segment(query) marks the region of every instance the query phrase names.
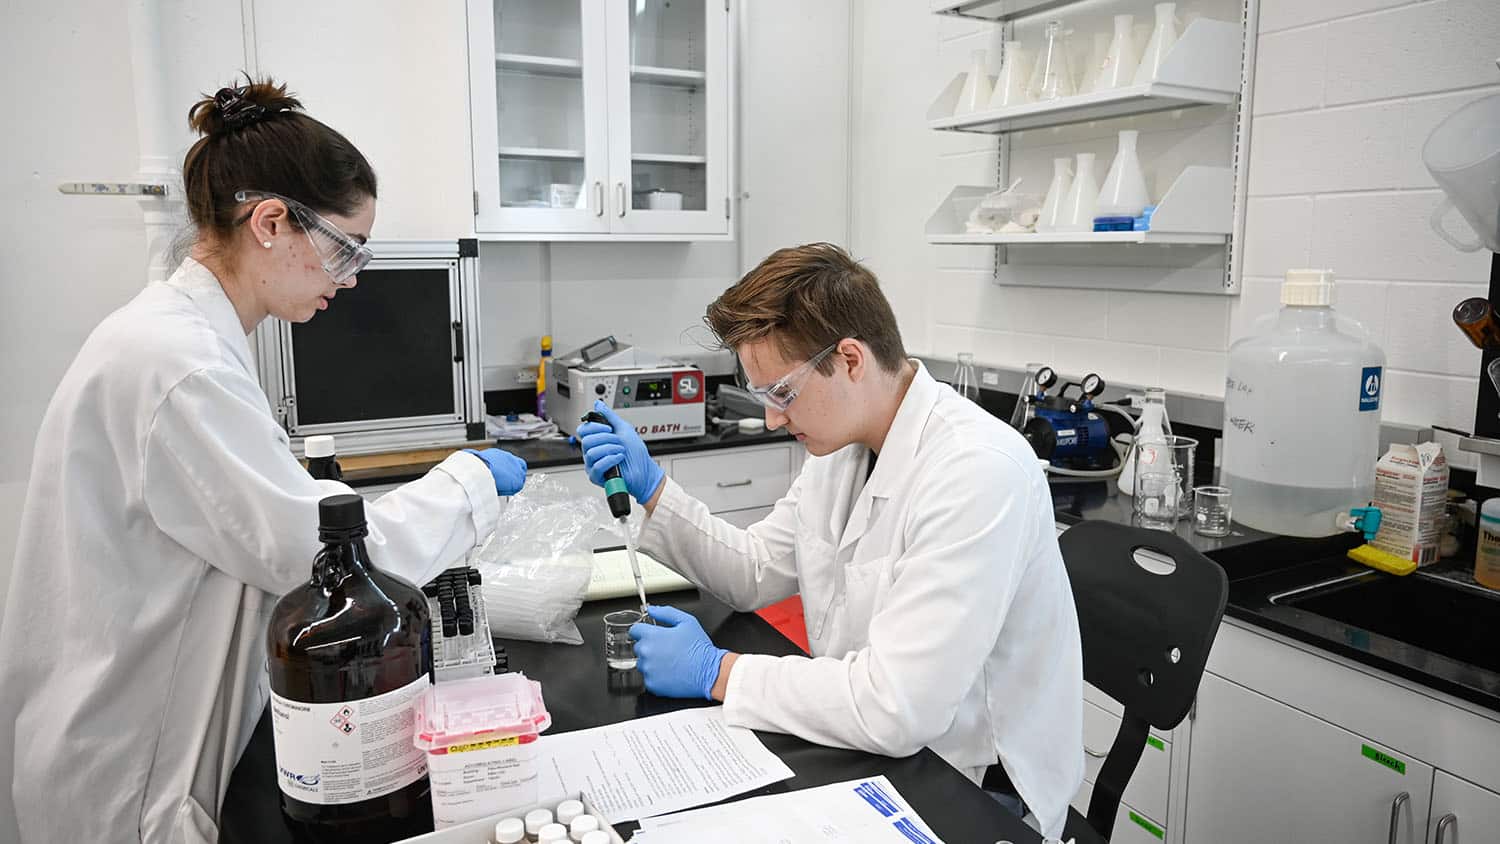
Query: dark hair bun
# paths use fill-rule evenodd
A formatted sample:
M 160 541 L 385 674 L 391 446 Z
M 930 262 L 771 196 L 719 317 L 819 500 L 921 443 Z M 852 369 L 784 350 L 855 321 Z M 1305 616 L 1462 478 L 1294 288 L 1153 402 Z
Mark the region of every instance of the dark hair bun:
M 192 129 L 206 137 L 239 130 L 284 112 L 301 111 L 302 105 L 296 97 L 289 94 L 285 84 L 278 84 L 270 79 L 252 80 L 247 75 L 243 85 L 222 88 L 212 96 L 204 94 L 202 99 L 189 109 L 189 122 Z

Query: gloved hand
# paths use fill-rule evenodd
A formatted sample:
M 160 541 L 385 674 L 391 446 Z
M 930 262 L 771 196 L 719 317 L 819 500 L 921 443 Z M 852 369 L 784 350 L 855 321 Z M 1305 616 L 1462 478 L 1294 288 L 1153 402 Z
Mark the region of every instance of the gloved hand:
M 696 618 L 672 606 L 648 606 L 648 615 L 659 624 L 636 623 L 628 633 L 635 642 L 637 665 L 648 691 L 663 697 L 712 699 L 711 692 L 718 678 L 721 662 L 728 651 L 714 646 Z
M 475 455 L 487 465 L 495 482 L 497 494 L 503 496 L 512 496 L 519 492 L 524 485 L 528 466 L 525 460 L 499 448 L 491 448 L 481 451 L 469 449 L 464 450 Z
M 622 478 L 629 493 L 643 506 L 651 499 L 665 478 L 664 471 L 652 460 L 646 446 L 632 425 L 623 420 L 601 401 L 597 401 L 593 409 L 609 419 L 610 425 L 588 422 L 581 424 L 575 434 L 582 447 L 587 474 L 592 482 L 603 487 L 605 482 L 604 473 L 612 467 L 619 466 Z

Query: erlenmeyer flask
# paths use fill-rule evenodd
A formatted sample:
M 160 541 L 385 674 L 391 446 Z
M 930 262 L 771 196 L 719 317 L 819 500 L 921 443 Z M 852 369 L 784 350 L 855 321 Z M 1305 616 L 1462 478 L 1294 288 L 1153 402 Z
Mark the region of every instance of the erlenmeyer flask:
M 1026 375 L 1017 397 L 1017 401 L 1010 418 L 1010 425 L 1018 431 L 1022 430 L 1031 413 L 1031 405 L 1025 400 L 1038 392 L 1037 372 L 1045 365 L 1039 362 L 1029 362 L 1025 364 Z
M 1134 495 L 1134 479 L 1136 442 L 1159 441 L 1172 435 L 1172 431 L 1166 409 L 1166 391 L 1159 387 L 1147 387 L 1141 409 L 1141 413 L 1131 445 L 1124 458 L 1121 473 L 1117 482 L 1118 490 L 1127 495 Z
M 1140 61 L 1133 78 L 1133 85 L 1142 85 L 1154 81 L 1159 67 L 1179 37 L 1175 21 L 1175 3 L 1156 3 L 1155 8 L 1156 23 L 1150 39 L 1143 51 Z
M 953 387 L 961 396 L 979 404 L 979 391 L 972 353 L 959 353 L 957 367 Z
M 1095 216 L 1140 216 L 1150 200 L 1136 149 L 1139 130 L 1121 130 L 1119 134 L 1118 149 L 1099 194 L 1094 212 Z
M 1054 173 L 1045 197 L 1041 212 L 1036 225 L 1036 231 L 1040 233 L 1052 232 L 1058 230 L 1059 214 L 1063 200 L 1067 195 L 1072 182 L 1071 162 L 1068 157 L 1054 158 Z
M 1137 53 L 1139 46 L 1134 43 L 1132 33 L 1133 15 L 1115 15 L 1114 20 L 1114 31 L 1097 74 L 1095 90 L 1102 91 L 1123 87 L 1131 84 L 1137 64 Z
M 987 60 L 988 54 L 986 50 L 974 50 L 971 55 L 971 64 L 960 93 L 955 115 L 963 115 L 982 110 L 987 107 L 992 94 L 992 83 L 987 71 Z
M 1091 153 L 1077 153 L 1073 181 L 1058 208 L 1055 230 L 1065 232 L 1092 232 L 1096 206 L 1099 194 L 1098 182 L 1094 172 L 1095 155 Z
M 1029 101 L 1026 85 L 1029 78 L 1030 68 L 1027 62 L 1027 51 L 1019 41 L 1005 41 L 1004 45 L 1002 66 L 989 103 L 989 108 L 998 108 L 1019 105 Z
M 1046 37 L 1038 55 L 1029 90 L 1034 101 L 1048 101 L 1073 95 L 1076 91 L 1072 77 L 1069 54 L 1062 22 L 1054 20 L 1048 22 L 1045 29 Z
M 1078 85 L 1078 93 L 1082 94 L 1094 92 L 1097 88 L 1100 73 L 1106 59 L 1111 41 L 1110 33 L 1096 32 L 1093 36 L 1093 44 L 1085 67 L 1085 71 Z

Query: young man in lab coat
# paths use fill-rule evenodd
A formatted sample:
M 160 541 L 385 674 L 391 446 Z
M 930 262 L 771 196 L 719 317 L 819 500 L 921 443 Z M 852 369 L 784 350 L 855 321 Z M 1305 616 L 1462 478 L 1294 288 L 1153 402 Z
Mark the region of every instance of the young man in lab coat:
M 812 657 L 734 654 L 715 647 L 693 616 L 671 607 L 651 608 L 658 626 L 638 625 L 631 631 L 647 689 L 658 695 L 720 699 L 728 724 L 797 735 L 814 742 L 900 757 L 928 746 L 977 783 L 997 761 L 1024 806 L 1044 834 L 1058 837 L 1083 773 L 1081 728 L 1082 674 L 1078 622 L 1056 538 L 1049 486 L 1028 444 L 1017 432 L 932 377 L 918 361 L 907 358 L 891 308 L 870 272 L 835 245 L 813 244 L 776 251 L 709 306 L 706 321 L 722 343 L 736 353 L 771 428 L 787 428 L 811 455 L 787 494 L 764 520 L 743 530 L 717 517 L 664 474 L 632 427 L 599 403 L 611 425 L 588 423 L 578 430 L 591 479 L 603 486 L 603 472 L 618 465 L 628 490 L 647 510 L 640 547 L 737 610 L 749 611 L 801 594 Z

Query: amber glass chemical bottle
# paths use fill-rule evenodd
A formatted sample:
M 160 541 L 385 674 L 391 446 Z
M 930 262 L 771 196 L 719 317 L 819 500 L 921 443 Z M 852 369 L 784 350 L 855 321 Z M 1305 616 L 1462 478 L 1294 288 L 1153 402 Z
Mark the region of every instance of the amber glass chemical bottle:
M 279 599 L 266 634 L 274 740 L 283 814 L 299 839 L 320 842 L 390 842 L 432 830 L 431 807 L 424 753 L 412 745 L 415 698 L 427 687 L 432 663 L 431 632 L 426 599 L 417 587 L 372 565 L 365 543 L 367 530 L 362 499 L 356 494 L 341 494 L 324 498 L 319 505 L 321 551 L 314 557 L 311 580 Z

